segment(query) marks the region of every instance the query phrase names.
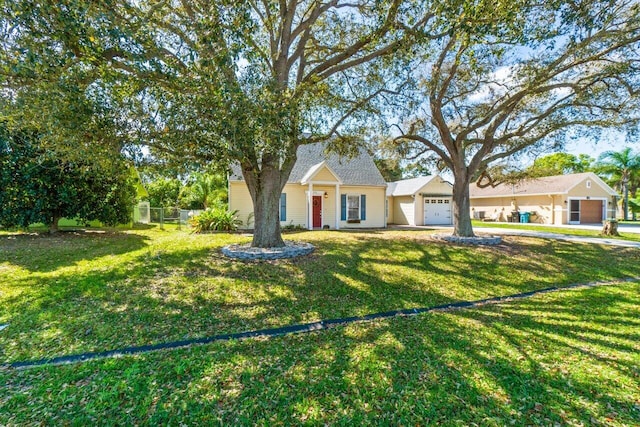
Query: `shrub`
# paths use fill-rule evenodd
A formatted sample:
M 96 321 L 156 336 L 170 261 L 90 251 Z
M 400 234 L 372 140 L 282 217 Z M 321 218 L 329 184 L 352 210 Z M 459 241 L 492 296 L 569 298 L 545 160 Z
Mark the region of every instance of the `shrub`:
M 235 231 L 242 222 L 237 217 L 237 211 L 230 212 L 223 207 L 218 206 L 208 209 L 198 215 L 193 217 L 189 220 L 189 224 L 192 226 L 195 233 L 199 233 L 213 231 Z
M 307 231 L 307 228 L 299 224 L 295 224 L 294 225 L 292 221 L 290 223 L 286 225 L 281 228 L 283 232 L 288 232 L 303 231 Z

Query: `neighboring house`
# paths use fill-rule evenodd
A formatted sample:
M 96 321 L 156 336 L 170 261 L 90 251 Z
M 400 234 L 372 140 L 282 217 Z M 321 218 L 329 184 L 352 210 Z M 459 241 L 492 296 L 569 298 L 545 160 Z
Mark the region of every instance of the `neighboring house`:
M 385 191 L 387 184 L 369 155 L 362 148 L 356 158 L 341 158 L 336 154 L 326 154 L 322 143 L 300 145 L 297 151 L 297 161 L 282 192 L 280 202 L 280 220 L 281 226 L 293 224 L 310 229 L 319 228 L 339 229 L 344 228 L 381 228 L 386 226 L 385 207 Z M 229 177 L 229 207 L 231 211 L 238 210 L 238 218 L 243 221 L 242 228 L 252 228 L 253 203 L 247 187 L 240 170 L 236 164 Z
M 452 225 L 452 184 L 445 181 L 438 175 L 432 175 L 388 183 L 387 191 L 388 215 L 387 222 L 390 224 L 405 225 Z
M 618 194 L 600 178 L 592 172 L 553 176 L 525 180 L 518 184 L 501 184 L 495 187 L 480 188 L 473 183 L 470 187 L 470 193 L 472 216 L 476 218 L 489 218 L 505 221 L 511 217 L 512 211 L 531 212 L 530 222 L 561 225 L 566 224 L 590 224 L 601 223 L 603 219 L 615 217 Z

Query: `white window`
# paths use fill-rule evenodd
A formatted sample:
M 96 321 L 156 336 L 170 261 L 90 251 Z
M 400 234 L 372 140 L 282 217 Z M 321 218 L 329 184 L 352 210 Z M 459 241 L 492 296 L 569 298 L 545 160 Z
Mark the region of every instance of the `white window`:
M 347 216 L 347 220 L 360 220 L 360 195 L 347 195 L 347 210 L 348 214 Z

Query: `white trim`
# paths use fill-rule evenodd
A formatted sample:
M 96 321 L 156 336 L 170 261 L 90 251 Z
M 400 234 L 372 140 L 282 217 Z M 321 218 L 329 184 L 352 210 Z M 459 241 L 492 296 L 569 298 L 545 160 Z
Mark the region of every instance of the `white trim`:
M 340 184 L 335 184 L 335 229 L 338 230 L 340 229 L 340 216 L 341 212 L 340 211 L 341 207 L 340 188 Z
M 316 181 L 314 180 L 312 181 L 314 185 L 323 185 L 332 186 L 336 185 L 336 181 Z M 307 185 L 309 181 L 307 182 L 300 185 Z
M 346 222 L 350 221 L 349 214 L 349 196 L 353 196 L 357 197 L 358 201 L 358 213 L 357 218 L 352 220 L 356 220 L 361 221 L 362 213 L 361 199 L 362 193 L 358 194 L 354 193 L 346 193 Z
M 312 219 L 313 213 L 312 203 L 313 201 L 313 183 L 310 182 L 308 185 L 309 189 L 307 192 L 307 229 L 309 230 L 313 230 L 313 217 Z

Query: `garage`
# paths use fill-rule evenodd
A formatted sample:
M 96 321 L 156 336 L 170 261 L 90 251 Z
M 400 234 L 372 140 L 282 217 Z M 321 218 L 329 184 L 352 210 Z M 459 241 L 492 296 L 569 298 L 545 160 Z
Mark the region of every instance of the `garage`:
M 570 223 L 589 224 L 598 224 L 602 222 L 603 218 L 603 208 L 604 202 L 601 200 L 582 200 L 572 199 L 570 202 Z
M 424 197 L 424 225 L 451 225 L 451 198 L 437 197 Z
M 480 187 L 473 185 L 469 188 L 470 192 L 471 210 L 475 213 L 480 211 L 502 213 L 506 216 L 513 211 L 536 213 L 530 219 L 537 223 L 558 225 L 567 224 L 601 224 L 604 219 L 617 217 L 616 211 L 620 196 L 598 176 L 592 172 L 583 173 L 552 176 L 524 180 L 515 184 L 500 184 L 494 187 L 490 186 Z
M 451 214 L 452 196 L 453 192 L 451 183 L 447 182 L 438 175 L 412 178 L 387 183 L 387 198 L 389 208 L 387 218 L 388 224 L 403 225 L 451 225 Z

